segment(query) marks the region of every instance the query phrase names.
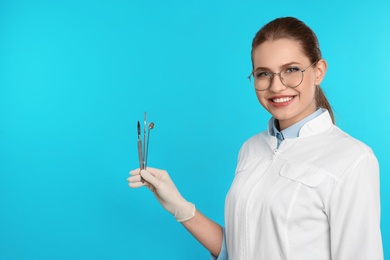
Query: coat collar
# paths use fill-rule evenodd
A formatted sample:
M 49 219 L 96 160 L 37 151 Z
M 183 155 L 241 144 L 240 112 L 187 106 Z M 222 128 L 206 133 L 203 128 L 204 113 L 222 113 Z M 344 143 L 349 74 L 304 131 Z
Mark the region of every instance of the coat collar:
M 308 117 L 316 116 L 313 118 L 306 118 L 292 126 L 289 128 L 295 128 L 297 127 L 301 129 L 294 129 L 295 134 L 291 135 L 291 132 L 286 138 L 288 139 L 296 137 L 300 137 L 314 135 L 318 133 L 322 132 L 330 128 L 333 124 L 332 120 L 329 113 L 326 109 L 321 108 Z M 271 136 L 275 136 L 278 131 L 275 126 L 275 118 L 272 117 L 269 121 L 268 126 L 268 132 Z M 321 113 L 318 115 L 313 115 L 316 113 L 318 114 L 319 111 Z M 308 121 L 303 123 L 302 121 Z

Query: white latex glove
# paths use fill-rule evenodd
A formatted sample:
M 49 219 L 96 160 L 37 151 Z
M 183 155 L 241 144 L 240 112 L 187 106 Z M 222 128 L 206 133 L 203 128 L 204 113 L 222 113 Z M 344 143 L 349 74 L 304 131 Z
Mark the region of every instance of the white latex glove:
M 195 216 L 195 205 L 187 201 L 183 198 L 174 184 L 166 171 L 148 167 L 147 170 L 144 170 L 136 169 L 129 172 L 132 176 L 127 179 L 130 187 L 135 188 L 146 186 L 153 192 L 157 199 L 163 207 L 175 217 L 178 222 L 183 222 L 188 220 Z M 141 174 L 145 181 L 146 182 L 141 182 Z

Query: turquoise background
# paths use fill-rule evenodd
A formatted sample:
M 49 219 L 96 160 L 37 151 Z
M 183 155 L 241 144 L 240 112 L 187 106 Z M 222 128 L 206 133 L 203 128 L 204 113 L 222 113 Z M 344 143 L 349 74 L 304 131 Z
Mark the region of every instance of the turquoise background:
M 381 166 L 382 231 L 385 254 L 390 260 L 390 163 L 387 149 L 390 145 L 389 132 L 390 104 L 390 79 L 387 65 L 390 58 L 389 1 L 325 1 L 319 2 L 275 1 L 117 1 L 44 1 L 0 0 L 0 259 L 208 259 L 209 254 L 173 217 L 162 209 L 147 189 L 129 189 L 126 180 L 129 170 L 138 167 L 136 144 L 136 122 L 143 119 L 143 112 L 148 111 L 148 119 L 156 124 L 150 138 L 149 165 L 168 170 L 185 198 L 195 203 L 202 212 L 223 225 L 224 199 L 233 178 L 238 150 L 243 142 L 251 136 L 265 129 L 270 115 L 262 109 L 246 77 L 251 72 L 250 49 L 252 37 L 262 25 L 279 16 L 295 16 L 307 23 L 317 34 L 330 69 L 322 85 L 335 111 L 338 125 L 347 132 L 371 146 L 378 158 Z

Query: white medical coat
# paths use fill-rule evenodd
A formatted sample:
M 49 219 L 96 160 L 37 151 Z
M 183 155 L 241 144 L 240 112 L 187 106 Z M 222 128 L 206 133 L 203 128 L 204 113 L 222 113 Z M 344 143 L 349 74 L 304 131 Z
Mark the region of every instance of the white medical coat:
M 299 132 L 299 137 L 282 141 L 278 149 L 276 149 L 277 139 L 267 131 L 254 136 L 244 143 L 240 151 L 235 178 L 226 198 L 225 215 L 226 244 L 229 260 L 276 260 L 280 259 L 291 260 L 355 260 L 364 259 L 375 260 L 383 259 L 380 222 L 379 171 L 377 160 L 370 148 L 361 142 L 349 136 L 333 124 L 327 111 L 304 125 Z

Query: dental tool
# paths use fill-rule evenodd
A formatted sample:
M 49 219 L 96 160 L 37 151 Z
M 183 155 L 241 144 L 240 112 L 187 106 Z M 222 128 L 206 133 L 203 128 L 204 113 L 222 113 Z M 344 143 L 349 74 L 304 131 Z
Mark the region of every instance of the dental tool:
M 145 155 L 146 153 L 145 159 L 144 166 L 146 169 L 147 165 L 147 160 L 149 148 L 147 147 L 149 147 L 150 131 L 151 130 L 154 128 L 154 124 L 155 123 L 151 122 L 148 124 L 148 128 L 147 141 L 146 150 Z
M 138 137 L 138 152 L 140 168 L 141 170 L 144 169 L 143 157 L 142 142 L 140 137 L 141 133 L 140 121 L 139 123 L 139 120 L 137 125 Z
M 137 144 L 138 142 L 138 153 L 140 168 L 140 170 L 144 169 L 143 157 L 142 150 L 142 142 L 140 138 L 141 132 L 140 122 L 138 121 L 137 125 L 138 139 Z M 145 181 L 141 175 L 141 182 L 144 183 Z
M 137 123 L 137 142 L 138 154 L 139 160 L 140 170 L 146 169 L 147 165 L 148 150 L 150 137 L 150 130 L 154 128 L 155 124 L 151 121 L 148 125 L 146 118 L 147 118 L 147 114 L 148 113 L 144 112 L 143 131 L 143 142 L 141 139 L 141 124 L 139 120 Z M 143 183 L 146 181 L 141 177 L 141 182 Z
M 147 126 L 146 120 L 147 114 L 148 113 L 144 112 L 144 126 L 143 133 L 144 133 L 143 140 L 143 162 L 144 168 L 146 168 L 145 164 L 146 152 L 146 124 Z

